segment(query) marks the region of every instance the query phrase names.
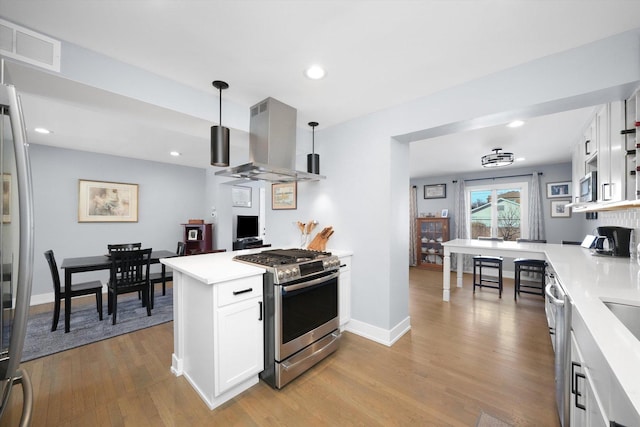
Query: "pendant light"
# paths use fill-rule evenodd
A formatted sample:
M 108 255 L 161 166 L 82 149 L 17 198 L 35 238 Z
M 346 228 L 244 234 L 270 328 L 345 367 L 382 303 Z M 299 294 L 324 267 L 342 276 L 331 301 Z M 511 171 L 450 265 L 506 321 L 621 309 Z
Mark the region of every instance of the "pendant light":
M 315 127 L 318 126 L 318 122 L 309 122 L 308 125 L 312 127 L 312 153 L 307 155 L 307 170 L 309 173 L 320 174 L 320 167 L 319 163 L 320 163 L 319 155 L 315 153 Z
M 481 162 L 483 167 L 488 168 L 498 167 L 511 165 L 514 160 L 514 154 L 510 152 L 499 152 L 503 149 L 499 148 L 493 149 L 494 153 L 489 154 L 482 157 Z
M 219 125 L 211 127 L 211 165 L 225 167 L 229 166 L 229 140 L 230 132 L 229 128 L 222 126 L 222 90 L 226 89 L 230 86 L 226 82 L 217 80 L 212 82 L 212 85 L 219 90 Z

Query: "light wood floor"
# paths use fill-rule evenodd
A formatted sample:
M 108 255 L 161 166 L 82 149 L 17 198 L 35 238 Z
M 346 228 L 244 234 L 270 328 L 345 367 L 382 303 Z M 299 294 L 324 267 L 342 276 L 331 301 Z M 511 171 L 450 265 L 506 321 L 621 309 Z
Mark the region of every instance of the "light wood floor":
M 517 426 L 559 426 L 554 400 L 553 354 L 546 326 L 542 297 L 527 295 L 514 304 L 512 281 L 507 279 L 503 299 L 498 299 L 496 290 L 471 291 L 470 278 L 465 275 L 465 289 L 453 289 L 450 303 L 441 302 L 442 273 L 410 269 L 410 312 L 412 329 L 390 348 L 346 332 L 339 351 L 278 392 L 262 382 L 214 411 L 210 411 L 183 377 L 175 377 L 169 371 L 173 343 L 172 322 L 28 362 L 21 366 L 30 373 L 34 388 L 34 426 L 421 426 L 473 426 L 482 410 Z M 21 391 L 18 385 L 1 425 L 17 425 Z

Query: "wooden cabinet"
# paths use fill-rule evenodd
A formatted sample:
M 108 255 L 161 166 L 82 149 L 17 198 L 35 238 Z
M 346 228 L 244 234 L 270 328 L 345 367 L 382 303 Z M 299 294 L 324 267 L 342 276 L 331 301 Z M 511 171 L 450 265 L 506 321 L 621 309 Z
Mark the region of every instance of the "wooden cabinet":
M 417 234 L 417 267 L 441 271 L 443 270 L 443 263 L 444 251 L 441 243 L 449 240 L 449 218 L 418 218 L 416 226 Z
M 208 223 L 204 224 L 183 224 L 184 232 L 183 240 L 185 244 L 185 255 L 189 255 L 203 253 L 211 252 L 213 248 L 213 237 L 212 224 Z

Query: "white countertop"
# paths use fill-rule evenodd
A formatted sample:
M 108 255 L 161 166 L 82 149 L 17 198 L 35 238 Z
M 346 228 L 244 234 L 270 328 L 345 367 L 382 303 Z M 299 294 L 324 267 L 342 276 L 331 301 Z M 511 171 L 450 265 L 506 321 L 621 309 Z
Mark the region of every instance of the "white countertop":
M 239 254 L 245 254 L 259 252 L 265 249 L 250 249 L 239 251 L 214 253 L 161 259 L 160 262 L 175 270 L 190 276 L 202 282 L 209 284 L 214 284 L 256 275 L 261 275 L 265 272 L 264 268 L 240 262 L 233 261 L 233 257 Z
M 592 255 L 590 250 L 577 245 L 544 244 L 469 240 L 457 239 L 442 244 L 448 251 L 454 253 L 473 253 L 479 249 L 484 254 L 486 253 L 517 257 L 527 254 L 543 253 L 555 272 L 557 277 L 573 302 L 573 309 L 578 311 L 616 378 L 625 391 L 638 413 L 640 413 L 640 342 L 605 305 L 602 300 L 640 305 L 640 266 L 635 259 L 598 256 Z
M 640 342 L 605 305 L 601 300 L 620 302 L 640 306 L 640 267 L 635 259 L 592 256 L 590 250 L 577 246 L 547 245 L 545 252 L 563 287 L 568 293 L 574 304 L 573 308 L 578 311 L 617 379 L 627 394 L 638 413 L 640 413 Z

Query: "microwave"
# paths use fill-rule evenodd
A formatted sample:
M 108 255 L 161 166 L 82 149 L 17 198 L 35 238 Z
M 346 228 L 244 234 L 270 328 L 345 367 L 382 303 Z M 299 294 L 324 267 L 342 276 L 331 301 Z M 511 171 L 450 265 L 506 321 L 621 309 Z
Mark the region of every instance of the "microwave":
M 586 175 L 581 179 L 579 183 L 580 197 L 580 202 L 597 202 L 597 171 L 592 171 Z

